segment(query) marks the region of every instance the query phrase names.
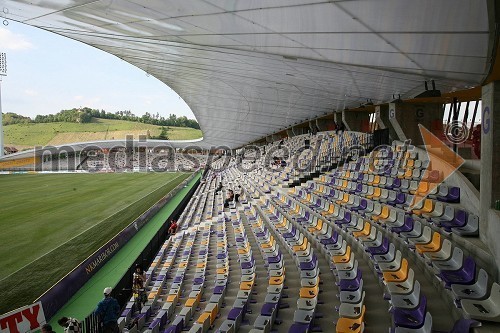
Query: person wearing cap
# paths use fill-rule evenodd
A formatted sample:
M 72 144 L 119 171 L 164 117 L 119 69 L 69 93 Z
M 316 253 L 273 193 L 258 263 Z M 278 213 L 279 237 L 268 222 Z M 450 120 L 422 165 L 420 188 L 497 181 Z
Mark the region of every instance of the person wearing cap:
M 44 333 L 56 333 L 53 330 L 52 326 L 49 324 L 44 324 L 41 328 L 41 332 Z
M 58 321 L 59 325 L 64 328 L 64 332 L 67 333 L 80 333 L 81 331 L 81 325 L 80 323 L 77 319 L 69 317 L 61 317 Z
M 99 318 L 102 325 L 103 333 L 115 333 L 119 332 L 117 321 L 119 317 L 120 311 L 120 307 L 116 299 L 111 297 L 112 287 L 108 287 L 103 290 L 104 297 L 98 304 L 94 312 Z

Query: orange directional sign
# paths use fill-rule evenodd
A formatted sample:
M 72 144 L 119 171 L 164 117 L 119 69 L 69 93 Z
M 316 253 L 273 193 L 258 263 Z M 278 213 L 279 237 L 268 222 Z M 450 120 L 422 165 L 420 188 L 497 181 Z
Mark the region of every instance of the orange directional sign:
M 420 206 L 423 200 L 431 193 L 445 180 L 457 170 L 466 161 L 452 150 L 442 141 L 423 126 L 424 125 L 419 124 L 419 129 L 424 142 L 425 148 L 430 162 L 425 172 L 424 176 L 420 178 L 417 195 L 414 196 L 412 203 L 409 207 L 410 210 Z M 420 186 L 423 181 L 426 182 L 425 186 Z M 432 172 L 435 177 L 430 177 Z

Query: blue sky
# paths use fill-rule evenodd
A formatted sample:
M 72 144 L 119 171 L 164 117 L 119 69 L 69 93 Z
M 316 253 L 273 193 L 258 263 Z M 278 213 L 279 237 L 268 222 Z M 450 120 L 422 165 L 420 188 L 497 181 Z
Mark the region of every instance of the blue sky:
M 45 31 L 15 22 L 9 21 L 8 26 L 0 25 L 0 52 L 7 52 L 7 76 L 2 79 L 2 111 L 16 113 L 32 117 L 38 114 L 56 113 L 63 109 L 70 109 L 76 107 L 89 107 L 114 112 L 122 110 L 130 110 L 138 116 L 148 112 L 167 116 L 171 113 L 181 116 L 195 118 L 188 106 L 173 90 L 152 76 L 147 76 L 145 72 L 109 54 L 79 42 Z

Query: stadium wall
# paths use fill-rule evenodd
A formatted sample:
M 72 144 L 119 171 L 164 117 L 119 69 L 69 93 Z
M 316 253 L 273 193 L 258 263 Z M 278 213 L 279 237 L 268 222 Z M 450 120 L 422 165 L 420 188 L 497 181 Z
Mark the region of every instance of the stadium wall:
M 77 291 L 137 233 L 161 208 L 187 184 L 199 173 L 195 172 L 189 177 L 178 185 L 161 199 L 126 227 L 113 238 L 96 251 L 48 290 L 35 301 L 41 301 L 45 315 L 48 320 L 65 304 L 66 304 Z

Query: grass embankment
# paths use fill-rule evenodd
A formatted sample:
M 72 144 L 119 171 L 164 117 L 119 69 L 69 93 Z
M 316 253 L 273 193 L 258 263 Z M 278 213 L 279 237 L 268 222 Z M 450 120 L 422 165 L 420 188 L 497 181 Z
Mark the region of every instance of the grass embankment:
M 30 303 L 100 247 L 177 185 L 189 176 L 189 173 L 131 173 L 129 174 L 92 174 L 0 175 L 0 182 L 4 191 L 0 192 L 0 228 L 2 232 L 0 236 L 0 290 L 2 290 L 2 300 L 0 304 L 0 314 Z
M 80 142 L 103 140 L 125 139 L 127 135 L 133 135 L 136 140 L 142 135 L 148 134 L 152 137 L 158 136 L 161 131 L 161 126 L 158 126 L 136 122 L 117 120 L 93 118 L 91 123 L 82 123 L 84 124 L 59 122 L 57 123 L 40 123 L 18 124 L 4 126 L 4 141 L 6 146 L 14 146 L 22 149 L 35 146 L 58 145 Z M 196 129 L 181 127 L 169 127 L 168 136 L 170 140 L 184 140 L 197 139 L 202 137 L 202 132 Z

